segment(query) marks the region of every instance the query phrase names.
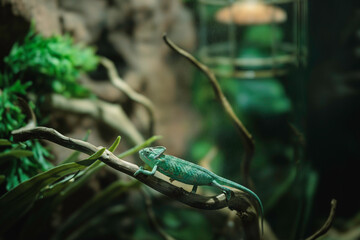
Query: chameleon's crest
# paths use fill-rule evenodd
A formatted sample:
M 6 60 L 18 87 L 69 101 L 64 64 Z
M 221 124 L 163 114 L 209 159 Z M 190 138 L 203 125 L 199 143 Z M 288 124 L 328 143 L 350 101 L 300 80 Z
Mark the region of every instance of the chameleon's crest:
M 154 147 L 148 148 L 155 154 L 154 158 L 156 159 L 160 157 L 166 150 L 166 148 L 162 146 L 156 146 L 158 147 Z
M 161 146 L 157 146 L 159 147 L 151 147 L 145 148 L 139 151 L 139 155 L 142 160 L 148 165 L 151 167 L 153 167 L 155 163 L 161 155 L 165 152 L 166 148 Z

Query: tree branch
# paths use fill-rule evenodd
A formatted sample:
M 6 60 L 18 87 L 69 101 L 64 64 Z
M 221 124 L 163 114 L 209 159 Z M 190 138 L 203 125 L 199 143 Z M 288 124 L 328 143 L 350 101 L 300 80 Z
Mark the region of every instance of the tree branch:
M 214 73 L 206 66 L 197 60 L 189 53 L 177 46 L 171 40 L 167 38 L 166 34 L 162 37 L 167 45 L 176 52 L 184 57 L 188 60 L 206 75 L 210 81 L 212 87 L 218 99 L 222 105 L 224 109 L 227 114 L 232 120 L 239 131 L 245 149 L 244 156 L 242 163 L 242 173 L 244 181 L 244 185 L 251 188 L 252 182 L 250 176 L 250 164 L 254 154 L 255 146 L 252 136 L 248 131 L 243 124 L 236 115 L 227 99 L 223 93 Z
M 248 239 L 255 240 L 259 240 L 259 228 L 258 219 L 250 201 L 251 197 L 245 192 L 235 190 L 234 195 L 228 202 L 223 193 L 216 196 L 204 196 L 185 191 L 185 190 L 170 183 L 155 175 L 153 176 L 148 176 L 141 174 L 134 176 L 134 174 L 140 167 L 117 157 L 107 149 L 99 159 L 100 160 L 109 166 L 138 180 L 157 191 L 189 206 L 200 209 L 215 210 L 227 207 L 232 210 L 235 210 L 242 220 L 243 225 L 246 226 L 244 230 Z M 87 142 L 65 136 L 53 129 L 44 127 L 37 127 L 30 129 L 20 129 L 12 132 L 13 140 L 15 142 L 20 142 L 32 139 L 44 139 L 58 144 L 67 148 L 73 149 L 91 155 L 103 148 L 101 147 L 97 147 Z
M 329 229 L 330 229 L 335 216 L 336 209 L 337 203 L 336 199 L 332 199 L 331 202 L 331 206 L 330 213 L 327 219 L 322 227 L 316 232 L 312 235 L 309 237 L 305 239 L 307 240 L 314 240 L 327 233 Z
M 210 197 L 191 193 L 164 180 L 156 176 L 148 176 L 141 174 L 134 176 L 134 174 L 139 168 L 139 166 L 121 159 L 117 157 L 109 151 L 107 151 L 98 159 L 100 160 L 109 166 L 130 176 L 135 178 L 140 181 L 159 192 L 190 206 L 201 209 L 205 209 L 212 210 L 219 209 L 229 206 L 226 200 L 224 194 Z M 53 129 L 44 127 L 38 127 L 30 129 L 20 129 L 12 132 L 14 142 L 20 142 L 32 139 L 44 139 L 58 144 L 64 147 L 76 150 L 90 155 L 101 149 L 103 147 L 97 147 L 87 142 L 65 136 Z M 245 211 L 248 209 L 233 209 L 239 211 Z
M 149 115 L 150 120 L 149 129 L 149 136 L 152 136 L 154 133 L 154 124 L 155 120 L 154 113 L 154 105 L 149 99 L 133 90 L 126 82 L 121 79 L 116 70 L 114 63 L 108 59 L 104 57 L 100 57 L 100 63 L 107 69 L 110 80 L 113 85 L 121 91 L 122 91 L 132 100 L 144 106 L 146 109 Z
M 62 96 L 58 94 L 51 94 L 49 97 L 48 105 L 53 109 L 72 113 L 88 115 L 100 122 L 104 123 L 110 127 L 118 131 L 127 138 L 135 145 L 142 143 L 144 139 L 129 119 L 126 114 L 121 107 L 121 106 L 96 99 L 91 100 L 87 99 L 69 99 Z

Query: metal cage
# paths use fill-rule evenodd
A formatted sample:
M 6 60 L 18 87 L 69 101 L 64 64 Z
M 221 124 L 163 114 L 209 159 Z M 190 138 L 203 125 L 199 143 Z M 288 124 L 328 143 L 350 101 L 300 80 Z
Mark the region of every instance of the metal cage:
M 307 0 L 204 0 L 198 0 L 199 16 L 199 58 L 214 71 L 219 77 L 242 78 L 250 79 L 253 78 L 266 78 L 284 75 L 288 72 L 290 66 L 306 65 L 307 53 L 307 39 L 306 35 L 307 29 Z

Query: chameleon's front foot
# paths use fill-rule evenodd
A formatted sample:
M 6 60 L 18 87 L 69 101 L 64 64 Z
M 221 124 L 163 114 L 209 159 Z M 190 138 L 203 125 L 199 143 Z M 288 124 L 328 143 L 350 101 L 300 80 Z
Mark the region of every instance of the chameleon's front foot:
M 148 176 L 153 176 L 155 173 L 157 169 L 157 165 L 155 165 L 152 170 L 153 171 L 150 171 L 144 170 L 142 166 L 140 166 L 140 167 L 134 174 L 134 176 L 136 176 L 140 173 L 141 173 Z
M 140 167 L 134 174 L 134 176 L 137 176 L 138 174 L 143 172 L 144 170 L 142 166 L 140 166 Z

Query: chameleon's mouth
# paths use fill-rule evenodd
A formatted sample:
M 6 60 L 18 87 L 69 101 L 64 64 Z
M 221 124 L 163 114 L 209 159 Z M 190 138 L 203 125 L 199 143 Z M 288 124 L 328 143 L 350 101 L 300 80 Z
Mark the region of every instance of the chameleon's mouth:
M 147 158 L 145 149 L 143 149 L 139 151 L 139 157 L 145 162 L 149 161 L 149 159 Z
M 144 154 L 144 150 L 143 149 L 138 152 L 141 159 L 143 158 Z

